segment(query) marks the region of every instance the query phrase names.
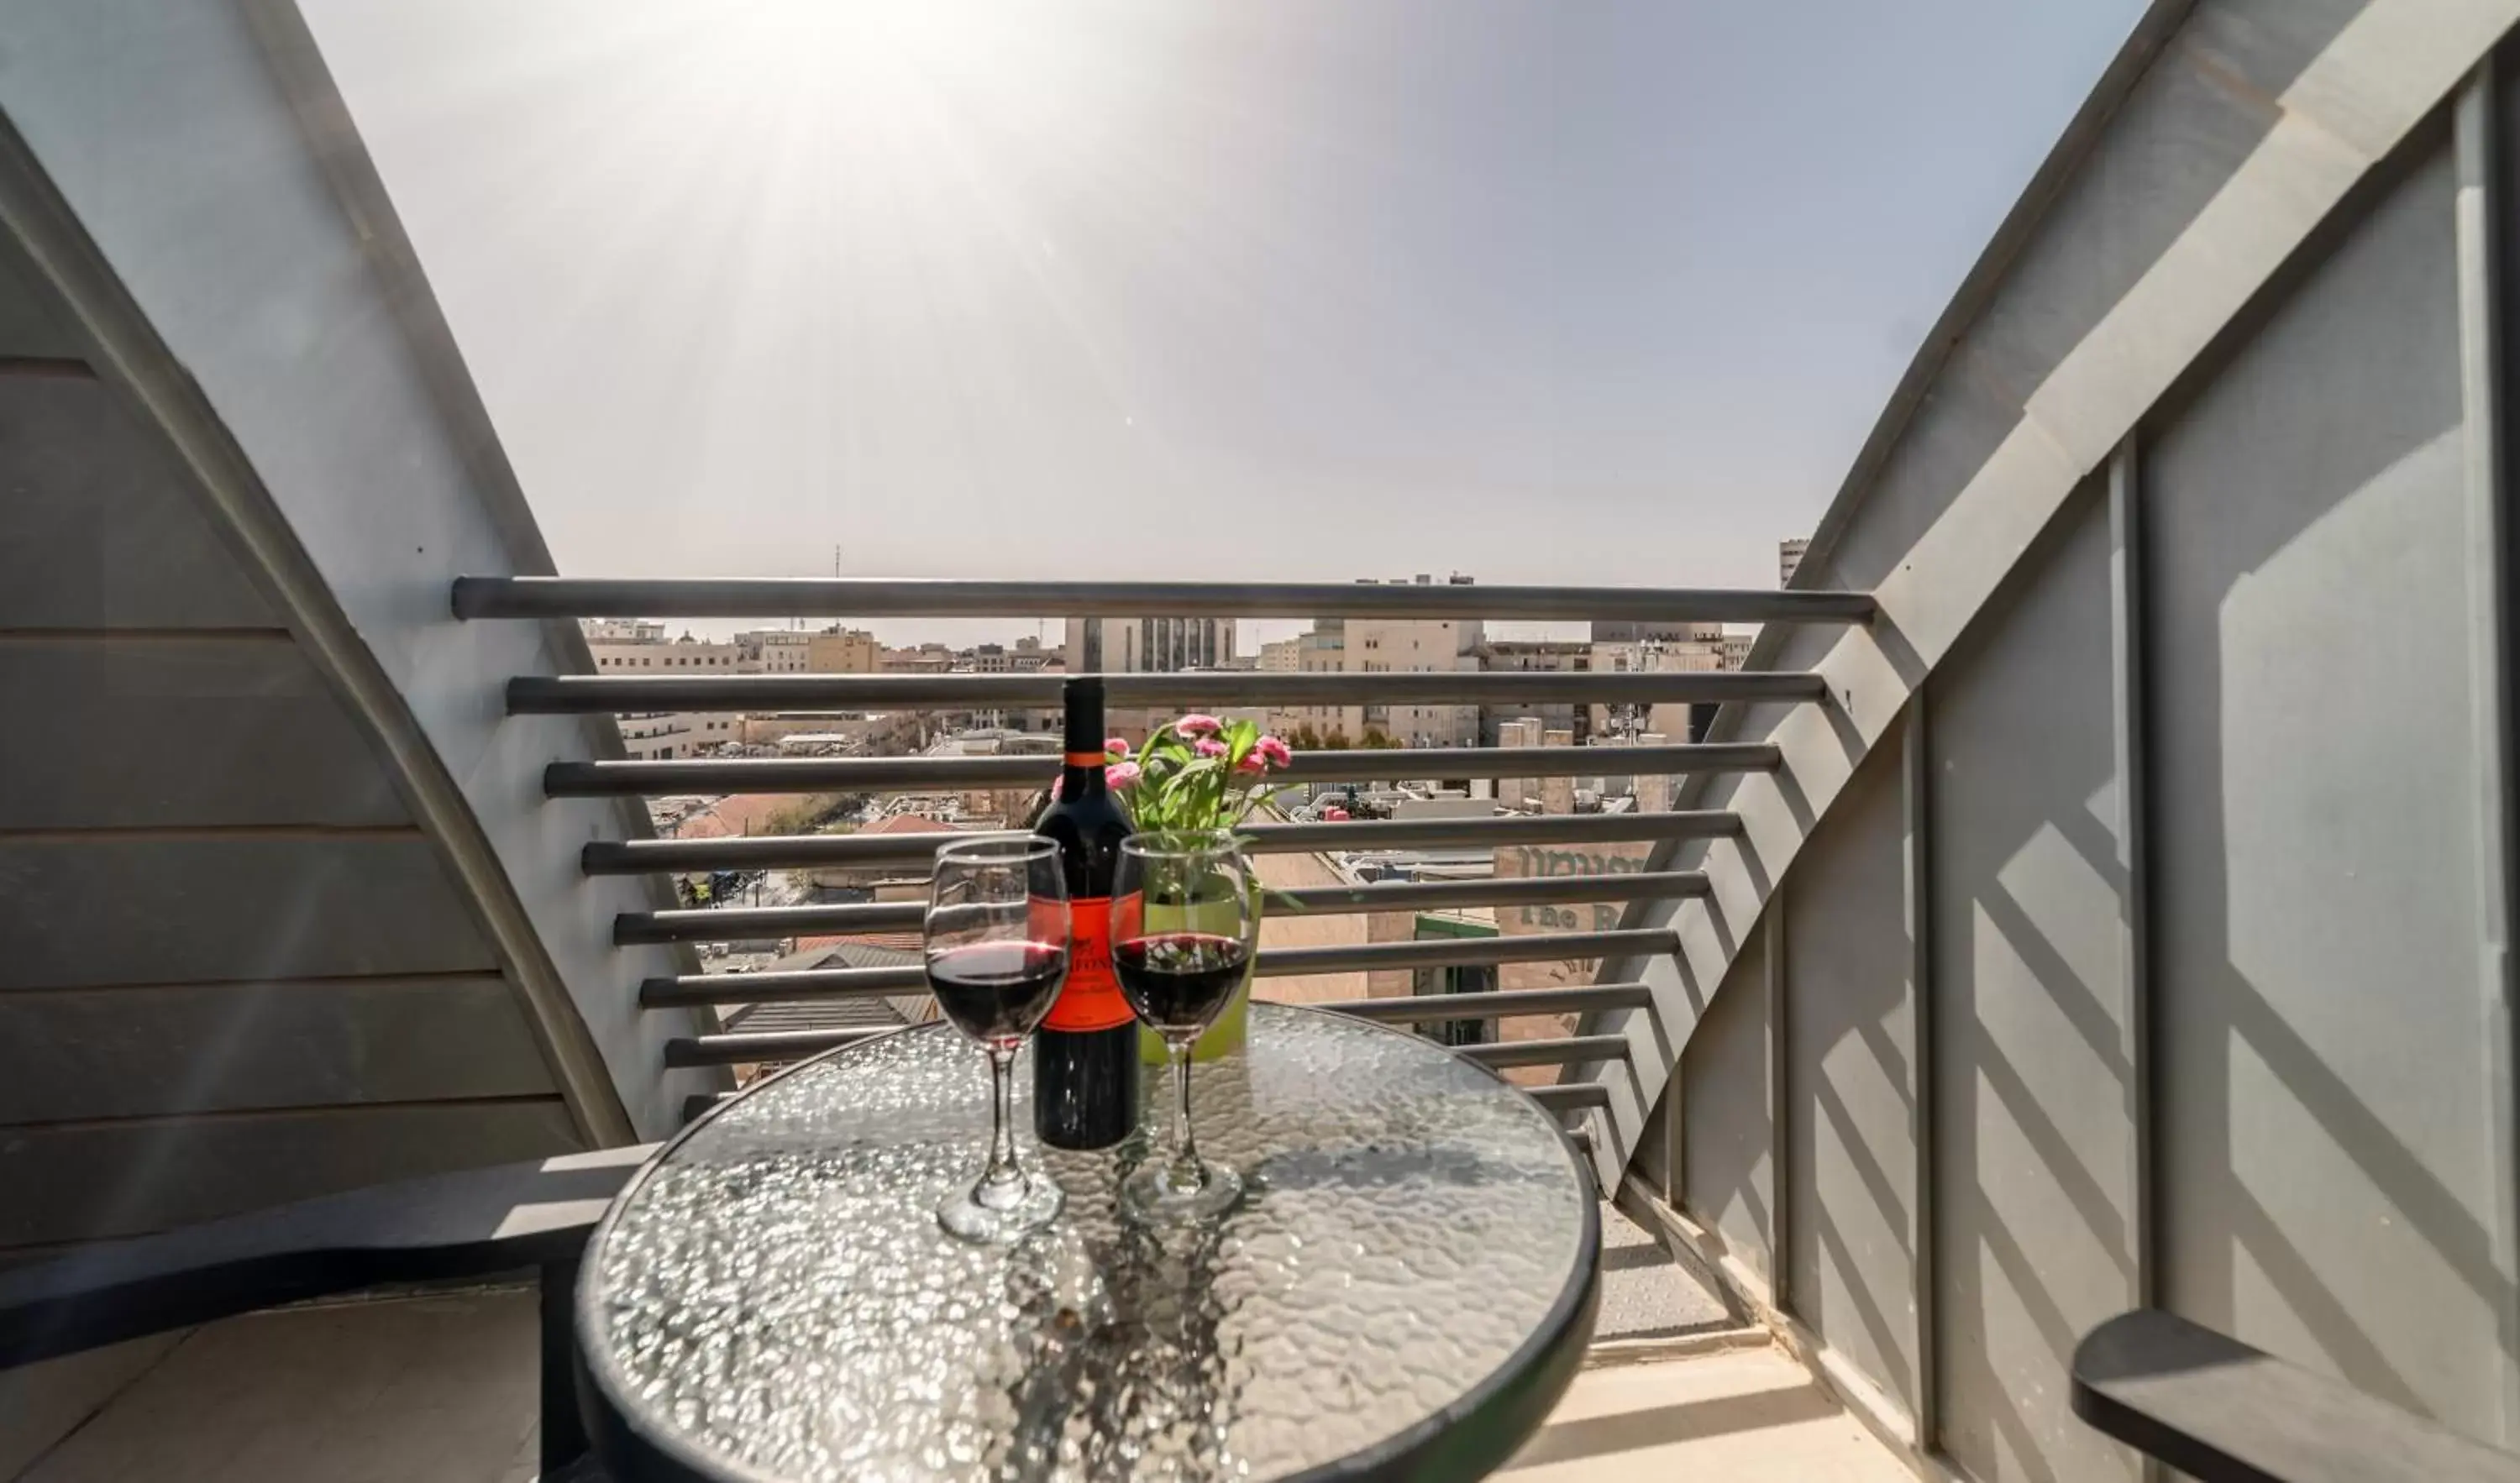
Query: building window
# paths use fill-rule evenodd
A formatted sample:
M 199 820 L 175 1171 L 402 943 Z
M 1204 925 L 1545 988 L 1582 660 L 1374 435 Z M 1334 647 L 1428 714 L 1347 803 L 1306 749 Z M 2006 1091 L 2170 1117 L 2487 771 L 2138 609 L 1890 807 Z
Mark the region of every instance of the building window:
M 1495 992 L 1497 985 L 1497 969 L 1492 966 L 1462 966 L 1417 970 L 1413 989 L 1418 995 Z M 1495 1021 L 1487 1019 L 1463 1019 L 1438 1022 L 1431 1034 L 1442 1044 L 1456 1047 L 1488 1044 L 1495 1039 Z

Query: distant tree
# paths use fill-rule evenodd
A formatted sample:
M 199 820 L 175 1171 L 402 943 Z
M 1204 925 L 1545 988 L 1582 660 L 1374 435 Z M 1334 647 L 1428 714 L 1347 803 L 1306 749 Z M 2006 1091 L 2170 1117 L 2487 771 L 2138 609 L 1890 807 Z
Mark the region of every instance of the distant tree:
M 1367 749 L 1397 749 L 1402 744 L 1390 737 L 1377 727 L 1368 726 L 1365 731 L 1360 745 Z
M 1307 722 L 1299 725 L 1288 739 L 1291 744 L 1298 749 L 1322 749 L 1326 743 L 1311 724 Z
M 1343 728 L 1334 728 L 1322 741 L 1320 744 L 1324 749 L 1334 750 L 1352 749 L 1353 744 L 1344 732 Z

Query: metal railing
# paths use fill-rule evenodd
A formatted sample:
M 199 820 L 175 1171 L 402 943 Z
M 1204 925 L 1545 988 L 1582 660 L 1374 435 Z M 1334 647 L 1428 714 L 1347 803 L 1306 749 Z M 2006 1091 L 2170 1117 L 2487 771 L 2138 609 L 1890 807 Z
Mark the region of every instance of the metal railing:
M 878 1028 L 837 1028 L 751 1032 L 732 1031 L 669 1040 L 664 1053 L 668 1066 L 698 1066 L 784 1063 L 858 1044 L 888 1032 Z M 1625 1060 L 1630 1052 L 1625 1036 L 1593 1035 L 1494 1042 L 1458 1048 L 1463 1056 L 1496 1068 Z M 1460 1012 L 1437 1016 L 1444 1021 L 1545 1012 L 1529 1005 L 1507 1005 L 1482 1014 L 1462 1005 Z M 1424 996 L 1430 1007 L 1443 1007 L 1456 999 L 1487 998 L 1492 996 Z M 1519 999 L 1519 994 L 1491 997 Z M 1333 1010 L 1350 1008 L 1331 1004 Z
M 895 792 L 937 793 L 968 789 L 1046 787 L 1060 770 L 1058 756 L 769 758 L 566 762 L 547 766 L 543 783 L 547 796 L 663 796 L 699 793 Z M 1778 766 L 1778 748 L 1765 742 L 1598 747 L 1391 748 L 1303 752 L 1275 776 L 1287 783 L 1611 776 L 1650 776 L 1773 771 Z
M 1666 927 L 1645 929 L 1534 933 L 1484 937 L 1428 939 L 1319 947 L 1262 948 L 1255 961 L 1254 974 L 1261 977 L 1453 966 L 1490 966 L 1513 963 L 1601 959 L 1666 953 L 1677 950 L 1677 935 Z
M 1511 963 L 1588 960 L 1668 953 L 1678 945 L 1667 927 L 1588 932 L 1535 933 L 1489 937 L 1444 938 L 1306 948 L 1261 948 L 1252 971 L 1261 977 L 1459 966 L 1491 966 Z M 641 987 L 642 1003 L 651 1007 L 869 999 L 925 992 L 924 969 L 916 965 L 650 977 Z M 1444 1018 L 1479 1017 L 1457 1012 Z
M 1655 813 L 1521 816 L 1470 819 L 1250 825 L 1240 831 L 1252 854 L 1491 848 L 1501 846 L 1642 841 L 1732 836 L 1741 831 L 1738 820 L 1729 812 L 1695 810 Z M 581 867 L 589 876 L 771 869 L 925 869 L 936 848 L 948 839 L 988 838 L 994 831 L 950 831 L 946 833 L 792 835 L 590 842 L 581 849 Z
M 1458 584 L 1337 583 L 1050 582 L 952 579 L 588 579 L 546 577 L 461 577 L 453 583 L 452 610 L 458 618 L 595 618 L 630 613 L 652 617 L 1441 617 L 1570 621 L 1778 623 L 1870 621 L 1876 607 L 1870 594 L 1814 590 L 1590 588 Z
M 1504 991 L 1360 999 L 1322 1006 L 1359 1017 L 1393 1023 L 1423 1023 L 1525 1015 L 1579 1014 L 1618 1009 L 1649 1007 L 1650 995 L 1642 983 L 1597 983 L 1584 985 Z
M 1278 889 L 1270 892 L 1270 910 L 1294 915 L 1346 915 L 1688 898 L 1705 895 L 1708 882 L 1699 872 L 1639 872 L 1601 876 L 1399 882 Z M 919 930 L 924 910 L 919 902 L 874 902 L 812 906 L 700 909 L 617 915 L 612 935 L 615 945 L 772 939 L 816 934 L 844 934 Z
M 1826 694 L 1824 679 L 1810 673 L 1721 671 L 1574 672 L 1473 671 L 1294 674 L 1186 669 L 1168 673 L 1102 674 L 1106 702 L 1113 707 L 1177 706 L 1544 704 L 1674 703 L 1811 699 Z M 505 698 L 510 715 L 671 712 L 962 710 L 1057 707 L 1067 673 L 987 675 L 731 675 L 652 678 L 620 676 L 525 677 L 509 681 Z
M 1873 599 L 1861 593 L 1367 584 L 1028 583 L 977 581 L 765 580 L 683 581 L 467 578 L 454 584 L 453 609 L 462 618 L 715 617 L 1389 617 L 1645 622 L 1866 623 Z M 1104 675 L 1112 706 L 1514 705 L 1823 702 L 1828 690 L 1819 675 L 1795 672 L 1480 672 L 1274 673 L 1196 670 Z M 512 715 L 777 710 L 965 711 L 1057 706 L 1063 674 L 518 676 L 504 687 Z M 1059 765 L 1049 756 L 554 761 L 542 780 L 549 798 L 752 792 L 922 793 L 1045 786 Z M 1256 853 L 1455 850 L 1705 839 L 1738 835 L 1741 822 L 1728 811 L 1692 810 L 1250 826 Z M 1768 743 L 1309 751 L 1283 775 L 1292 782 L 1700 775 L 1777 770 L 1779 751 Z M 1627 903 L 1704 896 L 1708 881 L 1694 871 L 1665 871 L 1302 887 L 1284 891 L 1273 912 L 1338 914 Z M 774 869 L 920 873 L 951 833 L 596 840 L 582 847 L 580 866 L 589 876 Z M 1262 950 L 1259 976 L 1483 967 L 1547 961 L 1632 962 L 1676 950 L 1674 933 L 1655 928 L 1530 933 Z M 620 946 L 916 930 L 919 903 L 867 903 L 620 914 L 611 934 Z M 924 971 L 918 965 L 647 977 L 635 992 L 652 1009 L 923 996 Z M 1642 983 L 1606 984 L 1352 1000 L 1321 1006 L 1390 1024 L 1420 1024 L 1650 1009 Z M 878 1031 L 835 1028 L 696 1034 L 667 1042 L 669 1066 L 772 1063 L 856 1043 Z M 1594 1032 L 1464 1047 L 1462 1054 L 1497 1066 L 1610 1067 L 1626 1063 L 1630 1037 Z M 1544 1105 L 1567 1115 L 1608 1106 L 1608 1087 L 1586 1079 L 1534 1090 Z

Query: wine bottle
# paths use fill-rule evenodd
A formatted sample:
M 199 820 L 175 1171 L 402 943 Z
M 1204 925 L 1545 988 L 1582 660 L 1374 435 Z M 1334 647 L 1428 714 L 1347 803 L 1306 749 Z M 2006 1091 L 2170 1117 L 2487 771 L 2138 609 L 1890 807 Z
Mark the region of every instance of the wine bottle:
M 1130 822 L 1106 786 L 1103 693 L 1100 676 L 1071 677 L 1064 684 L 1064 763 L 1057 798 L 1038 820 L 1035 831 L 1058 844 L 1070 900 L 1072 943 L 1067 980 L 1033 1040 L 1035 1127 L 1043 1144 L 1067 1149 L 1094 1149 L 1117 1145 L 1134 1129 L 1138 1110 L 1138 1033 L 1132 1011 L 1119 989 L 1110 958 L 1110 906 L 1121 842 L 1132 832 Z

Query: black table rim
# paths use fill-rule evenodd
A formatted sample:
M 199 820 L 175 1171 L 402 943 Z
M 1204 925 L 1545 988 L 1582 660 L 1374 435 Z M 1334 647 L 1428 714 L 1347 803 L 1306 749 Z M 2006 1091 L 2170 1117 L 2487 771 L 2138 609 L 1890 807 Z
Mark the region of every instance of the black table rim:
M 1571 1277 L 1534 1329 L 1499 1367 L 1454 1402 L 1358 1453 L 1279 1479 L 1277 1483 L 1448 1483 L 1492 1472 L 1522 1448 L 1570 1386 L 1592 1337 L 1598 1310 L 1600 1226 L 1597 1199 L 1581 1200 L 1582 1234 Z M 703 1454 L 678 1432 L 657 1426 L 634 1402 L 620 1400 L 610 1356 L 590 1354 L 601 1270 L 595 1254 L 653 1172 L 725 1110 L 786 1078 L 902 1034 L 935 1028 L 931 1025 L 906 1025 L 791 1064 L 710 1108 L 660 1146 L 620 1191 L 591 1236 L 572 1306 L 574 1363 L 580 1410 L 596 1454 L 612 1472 L 633 1483 L 786 1483 L 785 1477 Z M 1450 1051 L 1454 1057 L 1521 1095 L 1557 1134 L 1560 1146 L 1588 1184 L 1590 1171 L 1568 1132 L 1525 1091 L 1483 1063 Z M 1432 1044 L 1388 1025 L 1337 1016 L 1378 1032 Z M 1269 1005 L 1270 1009 L 1328 1016 L 1335 1012 L 1302 1005 Z

